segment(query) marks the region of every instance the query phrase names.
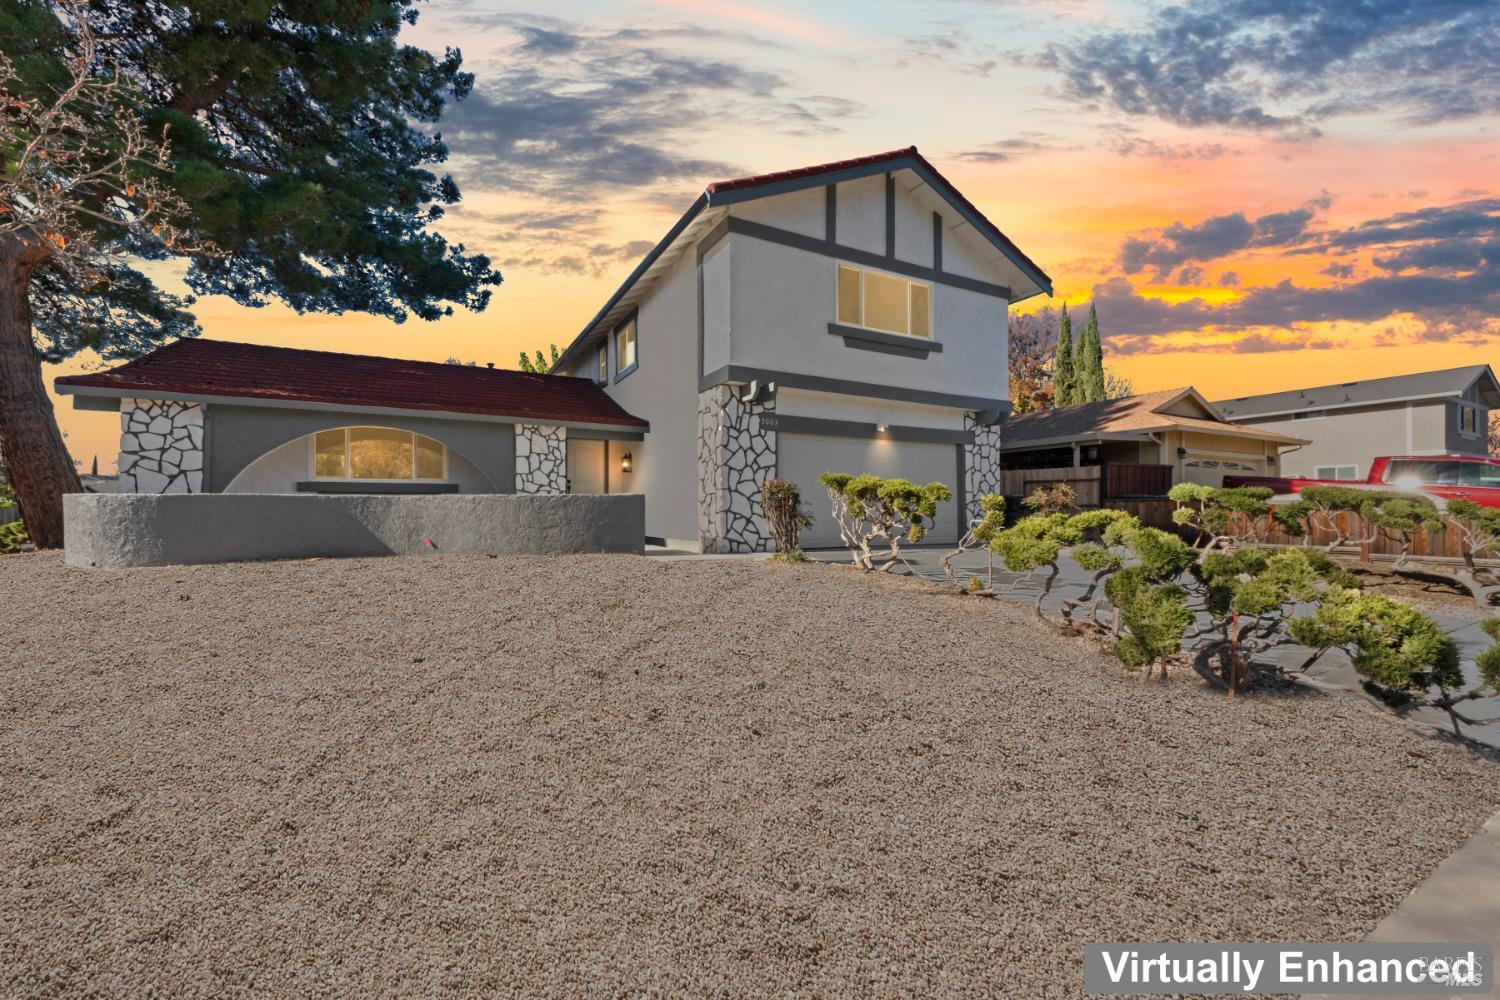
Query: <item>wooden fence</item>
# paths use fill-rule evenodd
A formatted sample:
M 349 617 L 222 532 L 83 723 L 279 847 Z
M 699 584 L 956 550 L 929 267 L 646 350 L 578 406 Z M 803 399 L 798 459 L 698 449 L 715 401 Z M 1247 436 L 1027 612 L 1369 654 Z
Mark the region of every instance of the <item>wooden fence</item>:
M 1104 465 L 1104 495 L 1109 498 L 1161 498 L 1166 496 L 1172 485 L 1173 467 L 1168 465 L 1150 464 L 1112 463 Z
M 1100 506 L 1102 494 L 1100 466 L 1083 466 L 1079 467 L 1024 469 L 1007 469 L 1002 471 L 1002 492 L 1010 496 L 1029 496 L 1035 489 L 1066 483 L 1075 490 L 1077 506 L 1084 508 L 1096 508 Z
M 1341 554 L 1358 555 L 1366 559 L 1389 560 L 1401 555 L 1402 539 L 1383 532 L 1372 531 L 1363 517 L 1357 513 L 1345 511 L 1336 513 L 1337 528 L 1318 517 L 1310 519 L 1306 533 L 1298 536 L 1287 531 L 1268 514 L 1257 526 L 1264 545 L 1324 548 L 1335 542 L 1340 536 L 1357 541 L 1337 549 Z M 1446 527 L 1438 532 L 1419 531 L 1414 534 L 1409 558 L 1435 562 L 1462 561 L 1463 548 L 1459 532 L 1454 528 Z M 1241 515 L 1234 515 L 1236 532 L 1247 530 L 1251 523 Z M 1500 565 L 1500 558 L 1486 558 L 1477 562 L 1489 566 Z M 1374 535 L 1373 539 L 1363 544 L 1358 543 Z

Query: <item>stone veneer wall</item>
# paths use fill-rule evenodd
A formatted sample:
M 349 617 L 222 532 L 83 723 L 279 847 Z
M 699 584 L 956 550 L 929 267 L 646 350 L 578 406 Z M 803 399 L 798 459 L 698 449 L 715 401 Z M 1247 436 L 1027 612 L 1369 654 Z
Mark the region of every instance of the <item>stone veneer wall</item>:
M 969 520 L 979 518 L 979 498 L 986 494 L 1002 492 L 1001 425 L 981 426 L 975 413 L 966 413 L 964 417 L 964 430 L 974 432 L 974 442 L 965 445 L 965 501 Z
M 566 428 L 557 426 L 516 424 L 515 429 L 515 487 L 518 494 L 562 494 L 567 492 Z
M 121 401 L 121 433 L 118 493 L 202 493 L 204 458 L 203 450 L 204 432 L 202 407 L 194 403 L 127 398 Z
M 721 385 L 698 394 L 699 541 L 705 553 L 770 552 L 775 546 L 759 506 L 760 485 L 777 474 L 777 435 L 773 427 L 775 408 L 774 396 L 747 404 L 741 400 L 738 387 Z

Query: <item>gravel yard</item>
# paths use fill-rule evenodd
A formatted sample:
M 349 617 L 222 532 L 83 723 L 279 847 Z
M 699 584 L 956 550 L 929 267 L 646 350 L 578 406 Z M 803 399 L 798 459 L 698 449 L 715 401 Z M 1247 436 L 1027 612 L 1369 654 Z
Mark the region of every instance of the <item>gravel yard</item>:
M 957 597 L 913 580 L 863 577 L 842 566 L 602 557 L 541 559 L 399 558 L 111 571 L 69 569 L 52 554 L 0 559 L 0 994 L 17 995 L 417 994 L 762 993 L 1074 996 L 1082 989 L 1082 946 L 1089 941 L 1350 939 L 1362 935 L 1500 804 L 1496 761 L 1350 700 L 1313 694 L 1228 700 L 1187 681 L 1141 684 L 1079 640 L 1059 640 L 1011 603 Z

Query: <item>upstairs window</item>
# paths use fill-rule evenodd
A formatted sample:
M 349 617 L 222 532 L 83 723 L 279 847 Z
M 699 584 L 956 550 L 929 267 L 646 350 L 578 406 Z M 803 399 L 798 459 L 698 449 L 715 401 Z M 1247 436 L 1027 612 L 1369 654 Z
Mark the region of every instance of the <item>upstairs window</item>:
M 1475 407 L 1464 405 L 1458 405 L 1458 428 L 1461 433 L 1468 435 L 1478 435 L 1478 412 Z
M 601 345 L 597 353 L 597 358 L 596 381 L 600 383 L 608 382 L 608 350 L 607 345 Z
M 845 264 L 838 264 L 837 315 L 839 323 L 883 332 L 932 339 L 931 305 L 931 285 L 880 272 Z
M 637 365 L 637 333 L 636 322 L 633 318 L 616 332 L 616 355 L 617 377 L 627 373 Z
M 354 479 L 359 480 L 432 481 L 446 479 L 446 448 L 441 442 L 413 432 L 381 427 L 350 427 L 316 433 L 313 437 L 313 479 Z
M 1299 411 L 1293 414 L 1293 420 L 1314 419 L 1326 417 L 1326 412 L 1320 409 Z

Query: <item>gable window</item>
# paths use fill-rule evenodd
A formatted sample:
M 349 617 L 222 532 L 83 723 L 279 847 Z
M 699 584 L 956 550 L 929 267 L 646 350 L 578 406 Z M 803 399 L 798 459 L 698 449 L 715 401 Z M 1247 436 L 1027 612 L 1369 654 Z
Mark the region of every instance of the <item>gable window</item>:
M 601 344 L 597 352 L 596 371 L 596 381 L 600 383 L 608 382 L 608 349 L 607 344 Z
M 446 448 L 440 441 L 413 432 L 381 427 L 349 427 L 313 434 L 313 479 L 423 481 L 436 481 L 446 479 Z
M 616 332 L 616 380 L 627 374 L 635 368 L 638 362 L 637 333 L 636 321 L 632 319 Z
M 845 264 L 838 264 L 837 319 L 839 324 L 928 339 L 932 339 L 931 298 L 931 285 L 880 272 Z
M 1460 404 L 1458 408 L 1458 430 L 1462 433 L 1468 435 L 1478 435 L 1478 410 L 1474 407 Z
M 1313 419 L 1322 418 L 1326 416 L 1325 410 L 1319 409 L 1299 411 L 1293 414 L 1293 420 Z

